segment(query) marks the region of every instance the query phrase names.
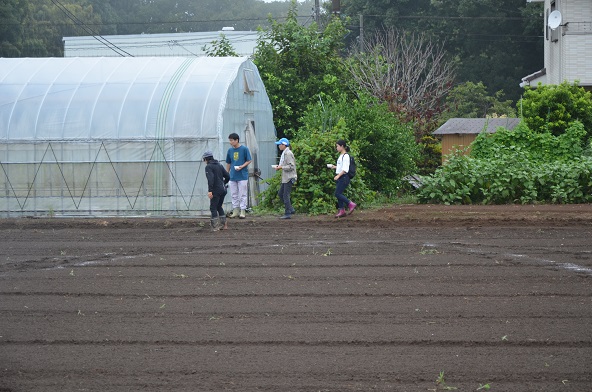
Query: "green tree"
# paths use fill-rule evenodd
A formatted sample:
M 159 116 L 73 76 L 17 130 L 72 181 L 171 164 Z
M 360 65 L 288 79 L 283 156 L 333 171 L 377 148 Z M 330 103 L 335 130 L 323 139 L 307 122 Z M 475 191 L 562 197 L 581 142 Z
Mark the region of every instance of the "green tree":
M 239 56 L 232 45 L 230 41 L 224 34 L 220 34 L 220 39 L 212 41 L 210 46 L 205 45 L 203 48 L 204 51 L 208 57 L 237 57 Z
M 309 104 L 320 97 L 337 97 L 345 90 L 345 72 L 340 54 L 343 48 L 343 39 L 348 32 L 340 19 L 334 18 L 320 34 L 315 23 L 305 27 L 298 22 L 296 8 L 296 1 L 292 0 L 292 6 L 284 23 L 280 23 L 275 20 L 270 20 L 271 28 L 260 31 L 258 46 L 253 59 L 258 68 L 270 99 L 275 115 L 275 121 L 279 136 L 291 136 L 301 124 L 300 119 Z
M 363 14 L 363 25 L 366 32 L 373 33 L 377 31 L 382 30 L 386 27 L 395 27 L 402 30 L 415 32 L 424 31 L 430 26 L 429 22 L 429 18 L 418 18 L 418 16 L 423 16 L 430 15 L 430 11 L 432 7 L 430 0 L 399 0 L 395 1 L 389 0 L 350 0 L 346 1 L 341 1 L 342 9 L 342 14 L 358 19 L 359 15 Z
M 269 14 L 278 19 L 286 15 L 290 6 L 288 2 L 280 1 L 269 3 L 257 0 L 180 0 L 173 2 L 166 0 L 137 1 L 103 0 L 61 0 L 57 3 L 50 0 L 2 0 L 0 4 L 0 56 L 9 57 L 26 56 L 30 57 L 63 56 L 63 36 L 77 36 L 205 31 L 219 31 L 222 27 L 230 25 L 238 30 L 254 30 L 262 25 L 266 26 L 269 20 L 264 16 Z M 311 0 L 296 4 L 299 9 L 311 9 Z M 64 13 L 64 8 L 73 14 L 78 21 L 74 22 Z M 302 16 L 299 22 L 304 22 L 309 16 Z
M 516 113 L 513 107 L 511 100 L 503 100 L 503 91 L 499 91 L 490 96 L 487 91 L 487 87 L 481 82 L 476 83 L 470 82 L 466 82 L 458 85 L 451 90 L 446 99 L 446 105 L 447 109 L 443 114 L 442 121 L 452 118 L 474 118 L 497 117 L 515 117 Z
M 19 57 L 21 52 L 24 29 L 23 21 L 27 14 L 27 8 L 25 2 L 17 0 L 5 0 L 0 5 L 0 57 Z
M 366 92 L 387 103 L 390 110 L 398 115 L 404 122 L 414 122 L 416 140 L 435 130 L 437 118 L 443 110 L 443 99 L 452 86 L 454 78 L 454 65 L 447 57 L 441 44 L 430 39 L 423 34 L 411 34 L 393 29 L 387 29 L 368 38 L 362 48 L 354 48 L 347 64 L 353 80 L 357 83 L 355 87 Z
M 592 135 L 592 93 L 586 91 L 584 88 L 580 87 L 578 81 L 571 84 L 566 81 L 559 85 L 540 85 L 535 88 L 527 87 L 523 97 L 520 101 L 518 106 L 522 112 L 522 116 L 528 127 L 534 131 L 541 132 L 549 132 L 555 135 L 561 135 L 576 121 L 580 121 L 583 125 L 586 131 L 588 140 Z
M 437 32 L 446 39 L 447 50 L 458 59 L 458 81 L 482 82 L 493 91 L 503 91 L 507 99 L 517 100 L 522 92 L 519 86 L 521 78 L 543 67 L 543 42 L 540 24 L 542 20 L 542 4 L 530 4 L 521 0 L 438 0 L 433 2 L 432 14 L 438 18 L 434 20 L 433 32 Z M 539 24 L 538 31 L 532 32 L 533 19 Z M 530 12 L 534 9 L 539 12 Z
M 120 0 L 90 0 L 92 6 L 93 14 L 98 14 L 101 21 L 101 26 L 93 26 L 98 33 L 102 35 L 114 35 L 119 34 L 117 27 L 122 21 L 121 18 L 116 8 Z
M 58 57 L 63 56 L 63 36 L 89 35 L 89 29 L 96 33 L 95 26 L 101 26 L 102 22 L 99 14 L 94 12 L 92 5 L 88 0 L 81 0 L 55 3 L 50 0 L 36 0 L 36 2 L 27 2 L 28 12 L 22 23 L 28 26 L 23 35 L 21 56 L 36 57 L 54 56 Z
M 342 13 L 353 18 L 363 15 L 364 37 L 382 29 L 395 27 L 411 33 L 424 33 L 433 38 L 444 41 L 446 50 L 451 57 L 456 59 L 457 82 L 471 81 L 475 83 L 481 81 L 493 91 L 504 91 L 507 99 L 517 100 L 522 92 L 518 84 L 522 77 L 543 67 L 543 43 L 541 27 L 543 5 L 539 3 L 528 3 L 524 0 L 403 0 L 399 1 L 385 0 L 342 0 Z

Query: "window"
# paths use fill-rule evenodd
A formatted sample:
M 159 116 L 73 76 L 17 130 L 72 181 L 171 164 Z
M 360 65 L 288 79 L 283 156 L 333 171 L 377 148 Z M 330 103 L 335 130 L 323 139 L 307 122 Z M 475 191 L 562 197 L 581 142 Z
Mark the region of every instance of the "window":
M 253 94 L 258 91 L 258 87 L 254 71 L 250 69 L 244 69 L 244 89 L 246 94 Z

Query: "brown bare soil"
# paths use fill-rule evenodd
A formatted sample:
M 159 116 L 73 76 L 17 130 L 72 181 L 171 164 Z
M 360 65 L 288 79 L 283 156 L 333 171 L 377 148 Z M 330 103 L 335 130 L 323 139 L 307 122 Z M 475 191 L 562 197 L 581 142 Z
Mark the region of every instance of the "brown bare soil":
M 33 391 L 428 391 L 454 390 L 525 391 L 592 391 L 592 205 L 546 206 L 423 206 L 412 205 L 357 211 L 345 218 L 297 215 L 287 222 L 270 216 L 249 216 L 244 220 L 229 220 L 229 231 L 209 232 L 206 219 L 2 219 L 0 223 L 0 392 Z M 436 382 L 442 371 L 444 382 Z

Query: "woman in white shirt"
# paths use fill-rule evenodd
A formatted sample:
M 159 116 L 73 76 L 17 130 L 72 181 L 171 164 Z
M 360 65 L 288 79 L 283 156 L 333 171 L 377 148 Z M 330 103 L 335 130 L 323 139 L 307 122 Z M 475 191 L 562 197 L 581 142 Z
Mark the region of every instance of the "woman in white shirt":
M 340 154 L 335 165 L 328 165 L 328 168 L 335 169 L 336 173 L 334 179 L 336 182 L 335 196 L 338 202 L 338 211 L 335 217 L 340 218 L 352 213 L 357 205 L 342 194 L 350 183 L 349 171 L 350 165 L 349 147 L 344 140 L 341 139 L 336 142 L 336 149 Z M 347 207 L 347 213 L 345 212 Z

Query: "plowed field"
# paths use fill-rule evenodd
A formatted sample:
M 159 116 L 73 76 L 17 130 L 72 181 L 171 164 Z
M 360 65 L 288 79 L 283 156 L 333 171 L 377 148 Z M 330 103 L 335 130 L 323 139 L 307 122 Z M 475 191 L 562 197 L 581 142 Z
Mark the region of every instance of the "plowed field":
M 487 390 L 497 392 L 592 391 L 592 205 L 568 206 L 404 206 L 357 212 L 346 218 L 296 216 L 290 221 L 248 215 L 246 220 L 230 220 L 228 231 L 209 232 L 206 219 L 0 219 L 0 392 L 37 391 L 393 391 Z

